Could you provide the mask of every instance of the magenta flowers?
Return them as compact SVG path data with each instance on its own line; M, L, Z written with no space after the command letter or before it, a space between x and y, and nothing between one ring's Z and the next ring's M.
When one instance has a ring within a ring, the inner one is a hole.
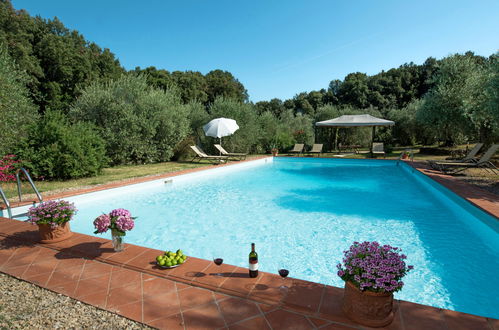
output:
M28 222L31 222L33 224L49 224L53 227L57 226L71 220L73 216L77 211L73 203L68 202L63 200L55 201L51 201L43 202L36 206L31 207L28 211Z
M337 266L338 270L338 275L345 281L349 281L361 290L377 292L395 292L401 290L404 284L401 280L414 266L407 266L405 262L406 256L402 254L399 248L388 245L381 246L378 242L366 242L361 243L355 242L351 245L349 250L345 251L343 260L344 268L340 262Z
M103 233L110 229L114 231L118 231L121 236L124 236L126 231L132 230L134 227L134 219L129 211L121 208L113 210L108 214L101 215L95 219L93 223L95 228L95 234L99 233Z
M103 214L96 218L93 223L96 230L94 233L102 233L106 232L109 228L111 224L111 219L109 215L105 214Z

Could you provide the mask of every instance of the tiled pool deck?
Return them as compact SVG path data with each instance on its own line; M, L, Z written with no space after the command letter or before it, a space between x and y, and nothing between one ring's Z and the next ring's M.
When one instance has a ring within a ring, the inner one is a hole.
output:
M247 269L229 265L215 266L212 261L191 257L183 266L170 270L160 269L154 265L155 258L161 251L128 244L123 252L113 252L110 240L76 233L68 240L52 244L38 244L37 227L15 220L0 218L0 271L51 290L157 328L180 329L366 329L346 318L341 311L343 289L291 278L286 279L287 290L279 289L283 281L277 274L261 273L255 280L248 277ZM403 301L395 301L396 318L386 329L480 329L499 330L499 320L445 310ZM427 172L433 178L498 217L499 213L496 196L454 181L449 177ZM216 276L220 271L224 276ZM65 197L60 195L51 198Z

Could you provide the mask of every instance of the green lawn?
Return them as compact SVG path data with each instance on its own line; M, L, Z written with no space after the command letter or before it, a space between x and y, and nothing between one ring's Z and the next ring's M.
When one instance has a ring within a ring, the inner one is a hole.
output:
M110 168L105 168L100 175L93 177L83 178L64 181L35 181L35 185L42 194L49 192L54 193L62 191L84 188L101 184L125 180L138 177L142 177L161 174L212 165L203 161L202 163L178 162L168 162L155 164L119 166ZM9 183L2 183L2 188L10 201L17 201L17 187L14 181ZM23 196L23 200L25 195L34 194L27 182L23 182L22 186Z

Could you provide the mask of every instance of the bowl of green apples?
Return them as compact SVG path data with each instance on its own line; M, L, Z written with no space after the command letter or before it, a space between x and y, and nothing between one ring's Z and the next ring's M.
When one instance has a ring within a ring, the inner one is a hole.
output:
M161 268L168 269L177 267L183 264L187 260L187 256L182 252L183 251L179 249L175 252L169 251L165 251L165 253L156 257L156 264Z

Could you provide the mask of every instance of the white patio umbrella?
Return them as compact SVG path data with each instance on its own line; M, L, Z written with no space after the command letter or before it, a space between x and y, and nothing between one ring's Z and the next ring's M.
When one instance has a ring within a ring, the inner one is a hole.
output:
M232 135L239 127L235 120L226 118L218 118L211 121L202 127L204 131L206 136L217 137L220 139L220 145L222 137Z
M231 135L240 128L239 127L234 119L222 118L214 119L207 124L203 126L204 134L208 136L216 137L220 139L220 145L222 145L222 137ZM222 152L219 153L222 154Z

